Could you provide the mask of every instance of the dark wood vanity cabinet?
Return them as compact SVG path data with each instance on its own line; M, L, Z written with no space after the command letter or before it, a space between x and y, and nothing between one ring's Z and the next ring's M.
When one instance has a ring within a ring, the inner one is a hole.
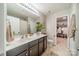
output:
M47 46L47 37L42 38L44 39L43 47L44 45L44 52L46 50Z
M26 50L21 53L16 56L28 56L28 50Z
M9 56L39 56L46 50L47 46L47 36L46 36L44 37L43 37L39 39L32 41L20 46L10 50L6 52L6 55Z
M27 52L28 53L28 46L29 45L26 44L22 45L13 49L10 50L6 52L6 55L9 56L15 56L22 55L23 54L25 56ZM25 55L24 53L25 51ZM28 55L28 54L27 54L27 55Z
M38 53L40 56L43 52L43 38L39 39L38 49L39 47L38 51L39 49Z
M38 40L34 40L36 41L33 41L28 44L29 48L29 56L38 56Z
M38 45L35 45L29 49L29 56L38 56Z

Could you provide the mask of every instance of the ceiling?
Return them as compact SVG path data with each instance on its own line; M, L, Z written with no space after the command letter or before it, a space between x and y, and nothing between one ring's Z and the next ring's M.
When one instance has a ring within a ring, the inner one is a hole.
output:
M32 3L32 4L34 7L45 15L49 13L47 12L50 12L55 13L63 10L68 9L71 7L71 3Z

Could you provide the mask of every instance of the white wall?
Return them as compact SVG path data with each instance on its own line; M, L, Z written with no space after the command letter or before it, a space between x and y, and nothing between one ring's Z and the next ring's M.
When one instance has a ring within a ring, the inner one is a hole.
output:
M55 19L53 19L53 14L48 14L46 20L46 26L47 34L49 39L53 39L53 35L55 35Z
M4 44L5 46L4 39L5 38L4 35L5 31L4 30L4 19L5 21L4 16L4 4L0 3L0 55L4 55Z
M76 4L76 33L74 34L76 34L75 38L76 42L75 47L76 45L76 51L78 47L79 49L79 4ZM79 56L79 53L78 54Z
M55 42L56 42L55 38L56 40L56 18L58 17L67 16L68 18L68 23L69 21L70 16L69 18L70 14L70 9L68 10L66 10L58 12L53 14L53 13L48 14L47 17L46 22L47 26L46 24L47 28L47 33L49 38L53 38Z
M45 26L46 21L46 17L47 16L43 15L40 11L39 16L36 20L36 22L40 22L44 24Z

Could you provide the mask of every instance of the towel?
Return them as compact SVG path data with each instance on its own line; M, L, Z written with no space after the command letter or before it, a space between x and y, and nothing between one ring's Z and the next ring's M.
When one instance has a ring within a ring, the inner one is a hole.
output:
M74 18L76 18L74 14L73 14L70 21L69 26L68 30L69 29L68 33L68 37L70 37L70 38L75 36L76 26L76 19Z
M10 22L7 22L6 25L6 32L7 42L10 42L14 40L13 33L11 29L11 25Z

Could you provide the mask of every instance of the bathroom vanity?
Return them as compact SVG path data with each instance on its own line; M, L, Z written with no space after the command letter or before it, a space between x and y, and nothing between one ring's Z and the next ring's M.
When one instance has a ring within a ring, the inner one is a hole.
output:
M47 36L43 34L38 34L40 35L34 35L33 37L29 38L24 38L19 40L15 42L13 42L8 45L7 44L6 55L9 56L38 56L42 55L42 53L46 50L47 46Z
M24 8L24 5L22 4L7 4L7 8L6 21L6 26L7 24L6 29L7 29L6 32L6 55L9 56L39 56L40 55L46 50L47 46L47 35L41 34L37 34L36 31L37 33L36 28L36 24L38 20L37 20L39 16L34 14L23 8L22 9L22 5ZM28 33L30 34L34 34L32 36L28 36L27 37ZM41 20L40 18L39 22ZM13 7L15 8L12 8Z

